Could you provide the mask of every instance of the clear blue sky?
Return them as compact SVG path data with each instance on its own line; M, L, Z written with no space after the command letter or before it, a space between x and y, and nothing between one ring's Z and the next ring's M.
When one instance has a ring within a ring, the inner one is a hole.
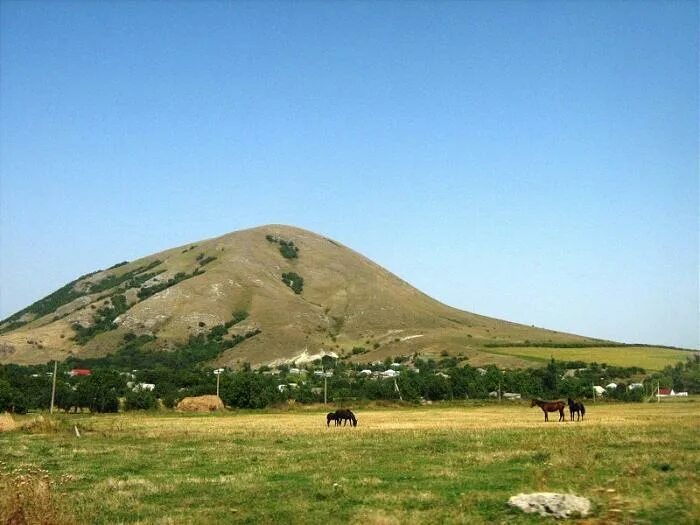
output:
M332 237L366 255L435 298L458 308L519 322L613 340L698 347L698 6L696 2L129 2L1 2L0 7L0 314L3 318L84 273L182 244L269 222L295 225Z

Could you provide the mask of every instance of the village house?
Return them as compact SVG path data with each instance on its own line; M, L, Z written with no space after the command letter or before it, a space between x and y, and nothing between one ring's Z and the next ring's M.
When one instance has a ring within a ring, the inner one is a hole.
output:
M90 369L76 369L69 370L68 374L72 377L74 377L79 376L77 377L86 376L90 376L92 373Z
M675 392L673 388L659 388L657 393L657 397L687 397L689 392Z

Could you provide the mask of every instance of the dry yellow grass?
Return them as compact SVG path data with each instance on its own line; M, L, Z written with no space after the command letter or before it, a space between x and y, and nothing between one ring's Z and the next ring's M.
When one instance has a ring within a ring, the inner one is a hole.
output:
M0 432L10 431L16 429L17 425L12 416L8 413L2 413L0 416Z
M325 413L308 410L265 413L248 412L228 413L215 417L193 416L174 417L170 414L164 415L136 415L90 418L90 426L96 430L113 431L128 434L144 434L150 437L186 434L191 435L230 435L243 434L306 435L312 436L327 435L330 431L341 430L326 426ZM542 411L538 407L530 408L528 402L523 401L479 406L423 407L415 408L355 410L359 425L351 430L356 434L372 434L401 431L456 431L514 429L571 428L569 423L558 426L551 423L543 427ZM674 425L690 419L700 420L700 403L665 400L661 403L587 403L586 426L603 428L660 425ZM569 416L566 408L567 421Z
M651 371L661 370L667 366L671 366L680 361L684 361L692 356L694 352L660 347L635 346L617 347L567 348L523 347L511 347L485 348L483 352L491 352L497 355L525 359L549 360L553 358L559 361L578 361L604 363L615 366L628 367L636 366Z

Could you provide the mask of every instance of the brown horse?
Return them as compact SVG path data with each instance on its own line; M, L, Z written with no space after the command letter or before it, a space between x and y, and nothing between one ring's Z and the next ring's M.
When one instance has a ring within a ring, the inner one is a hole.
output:
M532 399L531 404L531 408L537 405L543 410L545 418L545 422L549 421L548 420L548 412L552 412L559 411L560 415L559 421L565 421L564 410L566 404L562 401L545 401L537 399Z
M342 420L344 427L349 420L351 426L356 427L357 425L357 419L351 410L347 409L339 409L335 411L335 415L337 423L335 424L339 425Z

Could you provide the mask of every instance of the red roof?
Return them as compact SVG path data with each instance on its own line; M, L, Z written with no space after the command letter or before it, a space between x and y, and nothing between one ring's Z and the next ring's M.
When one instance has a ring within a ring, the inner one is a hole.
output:
M73 369L68 373L72 376L87 376L91 375L91 370L89 369Z
M659 392L659 395L670 395L672 391L673 390L669 388L665 388L661 389L660 387L658 394Z

